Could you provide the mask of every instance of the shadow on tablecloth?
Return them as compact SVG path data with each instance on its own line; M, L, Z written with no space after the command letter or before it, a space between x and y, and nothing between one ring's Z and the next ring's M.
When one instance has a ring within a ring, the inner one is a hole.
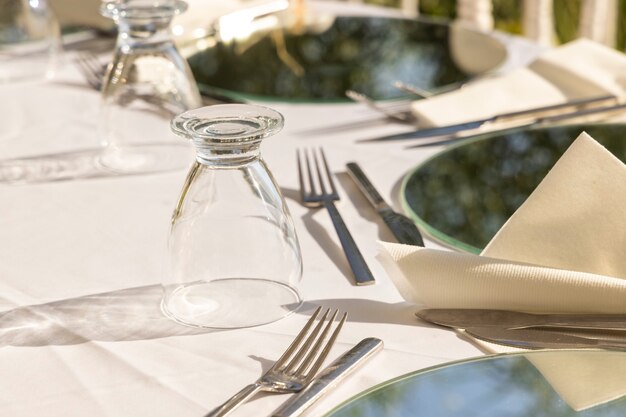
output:
M174 336L202 334L214 331L210 329L194 328L177 323L162 314L160 304L163 289L160 285L151 285L79 297L42 304L19 307L0 313L0 346L27 346L72 345L95 341L121 341L144 340Z

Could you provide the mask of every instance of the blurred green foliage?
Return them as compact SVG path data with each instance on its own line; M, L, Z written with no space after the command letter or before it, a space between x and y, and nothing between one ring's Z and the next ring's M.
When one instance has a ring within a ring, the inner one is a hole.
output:
M563 43L575 39L577 35L581 6L581 0L553 0L556 43ZM493 15L496 29L517 34L522 34L522 13L523 1L517 0L493 0ZM419 14L454 19L456 12L456 0L419 0ZM621 50L626 50L626 0L618 0L616 47ZM397 8L400 4L400 0L364 0L368 3Z

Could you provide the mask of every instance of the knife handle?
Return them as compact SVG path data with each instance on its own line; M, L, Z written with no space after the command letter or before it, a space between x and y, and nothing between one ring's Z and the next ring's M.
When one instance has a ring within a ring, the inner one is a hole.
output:
M361 191L366 196L368 200L377 210L388 206L387 204L366 176L360 167L356 162L348 162L346 166L350 175L354 180Z
M333 362L309 383L304 389L281 405L271 416L274 417L296 417L302 415L309 407L333 388L344 378L380 350L384 347L382 340L375 338L366 338Z

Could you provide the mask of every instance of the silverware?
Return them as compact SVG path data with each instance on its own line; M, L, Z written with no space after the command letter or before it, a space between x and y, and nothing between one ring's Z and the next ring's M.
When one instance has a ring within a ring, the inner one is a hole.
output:
M366 338L333 362L323 370L301 391L293 396L272 413L271 417L296 417L301 415L317 401L338 385L341 380L342 380L383 348L383 344L382 340L375 338Z
M418 318L436 324L448 327L458 328L481 327L502 327L512 329L517 329L538 327L551 328L592 329L617 330L626 329L626 315L622 314L535 314L501 310L475 309L424 309L414 313Z
M552 125L557 125L561 122L582 122L589 123L603 121L612 116L626 111L626 103L616 105L589 109L567 114L548 117L530 123L490 130L485 130L479 129L475 132L471 132L439 138L434 141L421 142L417 144L405 147L405 149L419 148L427 146L452 144L457 141L475 138L487 134L502 134L508 132L513 132L525 128L533 128L548 127Z
M572 335L554 331L530 329L508 329L501 327L471 327L464 330L467 334L478 339L498 344L528 349L549 349L568 348L572 349L585 348L626 349L626 341L613 339L609 340Z
M81 52L76 56L75 60L83 77L90 87L96 90L100 90L102 86L102 81L107 69L107 66L102 64L97 56L90 52Z
M321 310L319 306L312 316L289 347L270 369L254 383L247 386L207 415L204 417L219 417L226 416L242 403L260 391L266 391L278 393L287 393L298 392L312 380L328 354L337 337L346 319L345 312L328 341L324 342L339 311L334 312L325 326L323 326L328 316L330 309L326 310L316 326L309 335L309 331Z
M420 129L404 133L364 140L369 142L436 138L457 135L462 136L479 134L526 126L541 123L555 122L566 119L584 116L588 114L585 110L610 111L616 107L611 105L619 102L615 96L607 95L596 97L572 100L565 103L529 109L521 111L503 113L487 118L450 125L424 129ZM589 105L607 105L608 106L587 108Z
M423 98L428 98L436 95L436 93L420 88L416 86L399 81L395 81L393 84L394 87L400 90L417 96Z
M318 158L314 152L313 157L315 163L317 182L320 189L318 194L315 178L312 171L311 164L308 152L304 151L304 158L306 162L306 169L308 181L308 187L305 183L301 159L299 150L297 153L297 160L301 197L305 206L310 207L326 207L340 240L342 246L355 278L357 285L373 284L375 280L369 268L334 203L339 200L339 196L336 190L334 182L323 151L320 147ZM330 190L327 192L326 183ZM320 165L320 156L322 162Z
M78 54L75 60L81 73L88 84L92 88L99 91L102 87L103 80L109 64L103 64L95 54L87 51L83 51ZM215 92L207 91L207 89L199 87L199 91L201 96L205 102L204 104L215 104L215 102L224 103L235 103L240 104L244 102ZM150 102L151 96L147 94L135 94L134 97Z
M372 109L382 114L389 119L403 123L409 123L414 124L416 120L408 107L411 101L402 100L399 104L405 109L401 110L392 109L379 104L369 97L364 94L351 90L346 90L345 95L350 99L358 103L363 104Z
M420 246L424 246L423 238L412 220L401 214L394 211L389 204L387 204L366 176L360 167L356 162L351 162L346 165L351 177L356 183L368 200L385 222L399 243Z

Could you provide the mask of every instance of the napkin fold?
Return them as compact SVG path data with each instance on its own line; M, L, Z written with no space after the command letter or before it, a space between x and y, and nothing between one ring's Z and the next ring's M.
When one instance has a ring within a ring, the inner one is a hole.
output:
M626 258L623 253L626 246L626 221L623 216L623 209L626 205L626 166L587 134L582 133L559 160L534 191L498 232L480 255L476 255L388 243L381 244L398 268L391 277L403 296L410 301L431 307L511 309L532 312L611 313L626 313Z
M470 83L458 90L423 100L414 101L410 107L421 127L436 127L476 120L486 118L503 113L562 103L570 100L611 94L620 97L626 97L626 55L608 47L586 39L580 39L543 53L527 67L518 69L501 76L486 79Z
M408 301L432 308L477 308L514 310L531 312L592 313L626 313L626 221L622 213L626 204L626 166L586 133L581 133L535 190L498 232L480 255L461 253L382 242L383 254L387 254L393 268L387 268L390 276L403 297ZM540 359L535 365L567 403L576 410L587 408L626 394L623 378L615 381L613 364L595 360L572 360L568 357L543 363ZM584 377L602 387L607 388L602 390L580 390L577 376ZM483 342L483 347L491 351L505 352L513 349Z

